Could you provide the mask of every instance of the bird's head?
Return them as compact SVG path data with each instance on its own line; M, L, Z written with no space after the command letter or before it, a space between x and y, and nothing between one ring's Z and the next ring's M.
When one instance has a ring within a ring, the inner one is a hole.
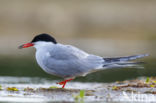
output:
M32 41L28 43L24 44L20 46L19 45L19 49L26 48L33 46L43 45L49 43L57 44L56 40L54 39L56 38L54 38L48 34L44 33L42 34L40 34L34 37Z

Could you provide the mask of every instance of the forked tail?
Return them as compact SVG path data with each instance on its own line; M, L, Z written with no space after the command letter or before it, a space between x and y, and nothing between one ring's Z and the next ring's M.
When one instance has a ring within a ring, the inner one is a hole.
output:
M146 56L148 56L148 54L143 54L139 55L136 55L124 57L110 58L102 58L104 59L104 63L103 67L106 68L118 68L131 67L144 68L139 64L143 64L145 62L135 62L131 61L133 60L145 57Z

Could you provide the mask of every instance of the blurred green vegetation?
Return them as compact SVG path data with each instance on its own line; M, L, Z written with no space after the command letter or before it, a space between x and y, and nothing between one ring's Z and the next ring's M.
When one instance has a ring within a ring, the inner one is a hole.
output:
M102 70L101 72L97 72L90 74L85 77L80 77L76 78L77 81L88 82L107 82L120 81L128 79L133 79L140 76L156 76L155 72L156 72L155 66L156 68L155 60L156 60L155 58L151 58L149 59L141 59L141 61L145 61L145 67L144 69L128 68L116 69L112 69ZM18 57L14 58L1 56L0 61L0 71L1 69L0 75L3 76L19 76L24 77L22 76L29 77L42 77L54 80L55 79L62 79L62 78L50 75L46 73L40 68L36 62L34 57Z

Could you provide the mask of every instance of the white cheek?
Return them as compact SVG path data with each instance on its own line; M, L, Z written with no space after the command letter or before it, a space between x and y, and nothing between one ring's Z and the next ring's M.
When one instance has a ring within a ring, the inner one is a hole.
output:
M48 47L51 47L55 45L51 42L47 42L39 41L35 43L34 42L34 46L37 50L42 49L44 50L45 49Z

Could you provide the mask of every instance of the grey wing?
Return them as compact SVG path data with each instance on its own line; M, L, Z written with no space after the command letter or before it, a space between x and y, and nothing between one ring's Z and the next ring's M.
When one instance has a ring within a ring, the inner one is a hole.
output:
M67 45L58 45L54 51L53 49L50 53L50 55L46 62L45 62L49 72L52 74L54 74L64 78L79 76L85 74L86 74L92 70L92 69L97 68L102 68L103 60L103 58L98 56L92 55L89 54L75 47Z
M50 52L50 56L56 59L62 60L65 59L66 60L71 59L86 58L89 54L85 52L84 51L77 48L73 46L69 45L67 45L57 44L55 47L55 49L51 49Z

